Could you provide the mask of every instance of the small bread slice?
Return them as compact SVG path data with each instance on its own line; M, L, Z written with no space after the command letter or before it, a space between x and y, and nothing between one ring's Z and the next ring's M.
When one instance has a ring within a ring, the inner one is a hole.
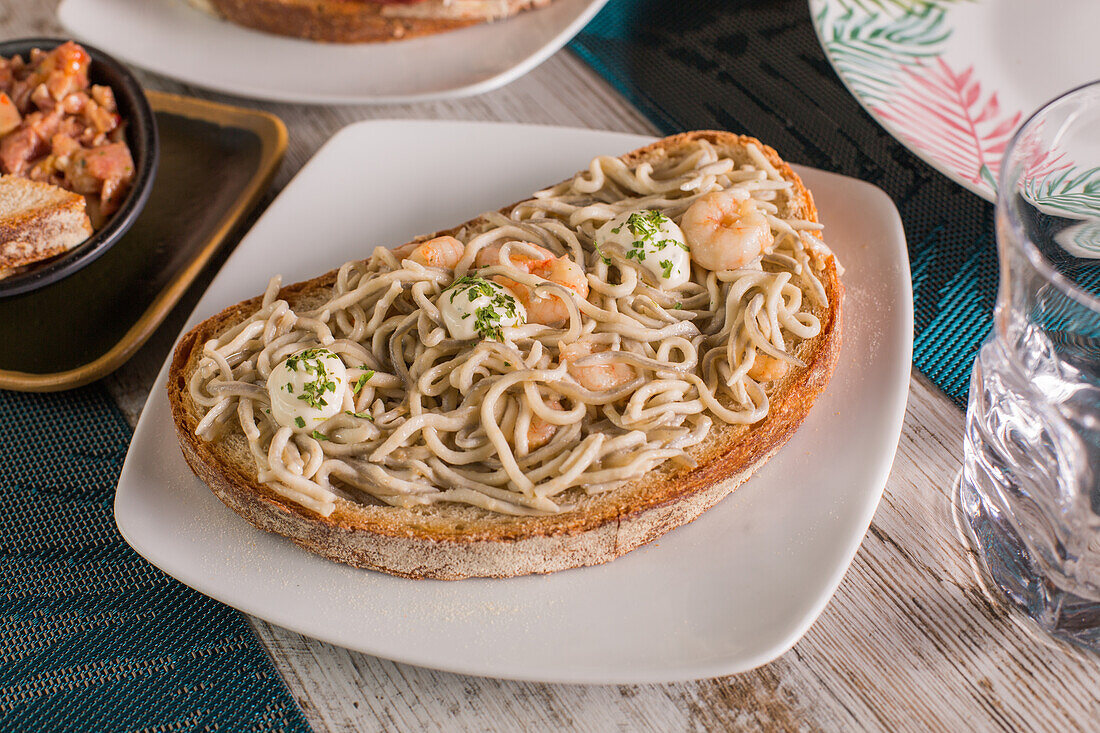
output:
M238 425L220 440L207 443L194 434L203 411L191 398L187 383L201 361L204 342L256 312L261 297L232 306L195 327L179 340L170 368L167 389L177 436L188 464L225 504L259 528L288 537L302 547L336 561L411 578L504 577L547 572L607 562L698 517L744 481L790 439L829 380L840 354L843 291L835 258L824 246L814 250L829 303L812 311L821 320L820 334L797 345L794 354L806 364L767 386L771 407L766 419L750 426L715 423L705 441L689 450L699 464L691 470L667 462L648 474L606 493L577 497L576 508L556 515L521 517L498 514L470 506L446 503L411 509L338 500L333 514L324 518L278 495L257 481L257 470ZM747 161L746 144L756 144L785 179L794 183L792 195L778 202L781 216L817 221L813 199L791 168L771 149L754 139L725 132L703 131L671 136L622 157L629 165L657 161L702 138L739 163ZM278 296L296 308L311 309L327 300L337 272L333 271L314 279L284 287ZM461 226L431 236L457 232Z
M86 202L83 196L50 184L32 181L12 175L2 175L0 179L0 280L24 269L28 265L63 253L85 241L94 231L85 210Z
M434 34L485 22L509 17L527 9L547 5L552 0L420 0L416 2L386 0L190 0L192 5L243 26L266 32L324 42L353 43L393 41Z

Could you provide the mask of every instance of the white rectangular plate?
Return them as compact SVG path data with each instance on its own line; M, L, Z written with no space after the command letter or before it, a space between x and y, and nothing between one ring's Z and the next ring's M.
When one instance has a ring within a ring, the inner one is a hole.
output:
M179 452L165 394L167 361L140 419L120 478L115 505L117 523L125 539L149 561L183 582L238 609L309 636L393 660L469 674L554 682L639 683L710 677L745 671L778 657L802 636L830 599L861 542L883 490L899 438L907 392L912 344L912 300L905 242L899 216L886 194L867 183L811 169L797 168L817 200L828 239L846 268L844 343L836 374L797 434L755 477L697 520L610 564L547 575L500 580L412 581L332 563L253 527L225 507L189 469ZM519 125L452 122L372 121L349 126L327 143L284 190L233 253L196 308L186 328L234 303L263 291L270 274L281 273L286 283L307 278L368 254L375 245L395 245L497 208L573 174L597 154L622 154L651 140L630 134Z
M62 25L77 37L131 64L195 85L245 97L312 104L365 104L406 103L479 94L495 89L527 73L569 41L608 0L555 0L550 6L525 12L507 20L399 42L359 44L320 43L259 32L216 19L190 6L187 0L63 0L58 12Z

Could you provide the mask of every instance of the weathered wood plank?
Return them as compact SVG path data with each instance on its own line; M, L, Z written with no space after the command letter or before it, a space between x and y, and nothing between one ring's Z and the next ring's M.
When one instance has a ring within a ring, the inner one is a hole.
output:
M821 618L796 647L772 664L741 676L674 685L610 686L558 686L474 678L411 667L340 649L256 620L254 625L317 731L446 730L715 730L746 727L782 730L1100 730L1100 658L1031 637L1011 617L989 604L973 575L950 514L950 489L960 462L963 415L919 374L912 380L904 433L882 504L849 573ZM272 190L277 191L337 129L366 118L430 118L517 121L646 132L653 127L582 63L564 51L505 89L470 99L408 106L318 108L247 102L194 89L149 74L142 77L148 86L267 109L283 117L290 130L290 149ZM213 265L147 345L106 383L132 423L137 418L157 371L182 323L221 262ZM0 5L0 25L5 37L62 33L53 17L57 1L7 0Z

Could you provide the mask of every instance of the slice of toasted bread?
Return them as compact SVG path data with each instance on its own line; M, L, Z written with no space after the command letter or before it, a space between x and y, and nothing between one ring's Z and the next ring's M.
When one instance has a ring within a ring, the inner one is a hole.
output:
M63 253L83 242L92 234L92 225L85 211L86 203L84 197L53 185L32 181L11 175L2 175L0 179L0 279L19 271L28 265Z
M819 334L798 344L794 354L806 364L768 387L771 408L765 419L751 426L715 423L705 441L689 450L699 464L691 470L668 462L643 477L605 493L579 498L575 508L557 515L516 517L458 504L439 504L413 509L355 503L339 499L333 514L325 518L281 497L257 481L257 470L239 427L223 439L208 444L194 434L203 410L191 399L187 381L198 366L206 340L250 316L260 306L260 297L237 304L206 320L182 337L173 356L167 387L174 423L184 456L192 468L228 506L261 529L284 535L303 547L337 561L412 578L456 579L474 576L501 577L548 572L609 561L699 516L745 480L791 437L830 378L840 353L842 289L834 256L824 246L818 253L828 304L813 311L822 324ZM753 139L724 132L702 131L669 137L622 157L629 164L657 161L702 138L739 162L747 160L746 144L756 144L794 190L781 205L781 215L816 221L816 208L800 179L774 151ZM279 295L297 309L314 307L327 299L336 271L283 288Z
M355 43L399 40L438 33L492 20L507 18L524 10L548 4L552 0L421 0L414 2L359 0L189 0L194 6L240 25L266 32L324 42Z

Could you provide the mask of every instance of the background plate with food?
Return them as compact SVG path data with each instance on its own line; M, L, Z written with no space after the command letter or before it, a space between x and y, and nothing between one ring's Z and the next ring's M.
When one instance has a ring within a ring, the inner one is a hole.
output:
M59 9L60 20L70 31L136 65L196 85L241 96L290 102L321 104L368 104L401 103L465 96L487 92L522 76L558 50L598 12L607 0L555 0L547 6L523 11L514 17L397 42L346 44L302 40L249 29L197 9L184 0L146 0L138 4L125 0L64 0Z
M42 288L0 299L0 367L0 388L23 391L55 391L83 385L111 373L129 359L154 332L230 236L232 230L265 191L280 162L286 145L286 130L279 119L267 113L150 90L148 98L156 120L160 155L159 172L146 205L131 227L109 251L88 266ZM226 174L210 179L211 167L230 163ZM186 198L192 206L179 205Z
M208 595L301 633L388 658L455 671L504 677L575 682L665 681L733 673L767 662L793 645L823 609L859 546L885 483L900 432L909 372L912 324L908 267L900 221L887 197L869 184L802 168L798 172L815 196L831 245L846 266L847 310L844 351L832 380L792 441L748 483L688 526L610 564L538 577L457 582L411 581L345 567L304 552L285 540L253 529L224 507L192 473L180 455L166 401L155 394L143 413L121 476L115 515L124 537L153 564ZM190 325L249 294L263 291L274 262L290 282L365 255L374 244L404 242L417 232L437 230L570 175L596 155L625 152L650 141L635 135L526 126L401 121L360 123L339 134L295 178L234 253L197 308ZM442 160L473 183L458 190L439 176L418 185L418 195L409 197L407 184L426 180L417 172ZM374 174L365 183L348 161L369 161Z
M157 131L152 111L140 85L123 65L98 49L62 39L32 38L0 42L0 297L28 292L55 282L87 266L111 248L135 222L150 194L159 159Z

